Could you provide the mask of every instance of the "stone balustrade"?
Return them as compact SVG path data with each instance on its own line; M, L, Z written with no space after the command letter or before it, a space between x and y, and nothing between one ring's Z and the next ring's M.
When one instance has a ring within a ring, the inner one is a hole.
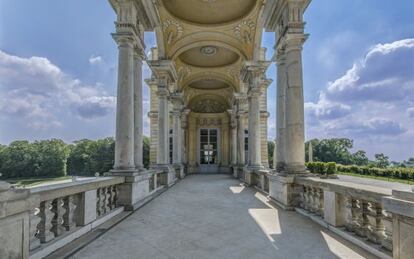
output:
M297 191L297 211L309 216L319 223L347 238L378 256L382 258L389 258L393 249L393 216L391 212L383 209L382 198L390 195L390 190L342 182L334 182L330 180L311 178L299 178L295 180Z
M117 200L119 195L117 186L125 181L122 177L100 177L98 178L88 178L68 183L42 186L30 189L30 195L34 201L30 209L29 220L29 244L32 257L41 257L50 250L45 248L50 244L55 244L59 238L67 237L93 222L98 220L116 209L117 209Z
M0 190L0 240L9 240L9 244L0 244L0 258L42 258L47 255L94 229L111 218L124 211L125 207L120 204L119 198L129 190L121 187L127 182L126 177L117 176L113 177L100 177L80 178L71 182L41 186L28 189L12 189L3 181ZM142 199L137 206L141 206L155 197L168 186L168 174L161 170L148 170L143 175L144 179L148 177L148 181L143 181L147 186L142 186Z
M248 171L244 173L245 177L245 182L249 185L256 188L263 192L268 193L269 193L269 171L265 170L260 170L256 171Z

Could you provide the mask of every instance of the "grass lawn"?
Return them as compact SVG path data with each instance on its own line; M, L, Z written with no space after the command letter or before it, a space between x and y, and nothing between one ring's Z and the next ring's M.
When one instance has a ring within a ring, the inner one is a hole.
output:
M9 182L9 183L14 185L18 187L31 187L48 182L53 182L65 180L69 179L73 176L61 176L59 177L43 177L15 178L6 179L5 181Z
M409 179L405 180L403 179L399 179L384 177L378 176L364 175L352 173L337 172L338 175L346 175L353 176L357 177L374 179L379 180L391 182L396 182L406 184L414 185L414 181Z

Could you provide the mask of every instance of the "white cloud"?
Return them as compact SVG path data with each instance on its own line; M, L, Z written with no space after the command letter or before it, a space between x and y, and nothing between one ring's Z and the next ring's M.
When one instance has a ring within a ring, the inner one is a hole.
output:
M58 67L45 58L41 57L36 57L24 58L8 54L0 50L0 116L7 116L14 119L23 121L28 125L34 128L47 127L58 127L63 124L61 114L68 111L78 117L88 119L105 116L114 109L116 101L115 96L110 96L104 91L100 85L87 85L78 80L66 74Z
M414 144L410 129L414 129L414 106L414 39L406 39L390 43L374 45L364 57L356 61L353 66L340 77L332 82L328 83L327 88L320 93L319 99L315 102L309 102L305 104L308 133L312 137L346 136L355 139L355 143L363 143L369 140L374 141L387 139L395 141L395 145L399 145L400 141L409 139ZM387 153L387 150L379 150L379 151ZM413 150L407 150L408 154Z
M103 58L100 56L96 56L92 55L89 59L89 63L92 65L94 65L98 64L103 63Z

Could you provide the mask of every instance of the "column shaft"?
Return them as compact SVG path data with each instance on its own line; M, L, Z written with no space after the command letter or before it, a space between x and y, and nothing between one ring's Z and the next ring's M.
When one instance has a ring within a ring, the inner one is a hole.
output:
M284 170L286 162L285 155L285 151L286 134L285 136L286 124L285 118L286 112L285 108L286 102L286 89L287 85L286 80L286 71L285 56L282 52L278 57L277 64L277 108L276 112L277 116L276 121L277 130L276 147L276 152L275 156L276 160L275 163L277 172L280 172Z
M240 166L244 166L245 164L245 135L244 116L244 111L239 111L238 116L238 145L237 149L238 153L237 155L238 165Z
M181 162L181 151L182 153L181 147L182 143L181 138L182 133L181 132L181 124L180 111L174 111L173 114L173 164L177 165L182 163Z
M117 38L119 52L118 63L118 75L117 98L116 127L116 136L115 153L114 170L135 170L134 151L134 106L133 71L133 48L132 39L127 39Z
M238 126L234 125L233 126L231 129L231 163L232 165L236 165L237 163L237 127Z
M138 170L142 170L144 168L143 163L143 123L142 90L142 60L139 55L135 54L134 57L134 132L135 130L134 139L134 147L135 151L134 156L135 165Z
M303 88L302 65L302 57L301 53L302 49L302 42L295 39L292 43L288 41L286 52L287 79L286 98L286 141L285 145L286 155L286 168L289 173L299 173L305 171L304 128L304 105Z
M260 104L259 100L260 92L253 88L249 98L249 166L254 167L261 167L261 155L260 122Z
M165 165L169 164L168 158L169 140L169 122L168 101L167 96L169 91L164 87L159 87L158 92L158 109L159 113L158 114L158 136L157 159L157 165Z

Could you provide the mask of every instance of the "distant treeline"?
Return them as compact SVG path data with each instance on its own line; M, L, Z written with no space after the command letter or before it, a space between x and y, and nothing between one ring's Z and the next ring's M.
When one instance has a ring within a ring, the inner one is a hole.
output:
M101 173L108 172L113 167L114 159L114 147L115 145L114 138L104 138L106 139L94 140L82 139L69 144L59 139L44 140L32 142L26 141L15 141L6 146L0 144L0 168L1 178L40 177L49 177L69 175L93 176L96 172ZM149 160L149 139L145 136L143 148L144 156L144 166L148 168Z

